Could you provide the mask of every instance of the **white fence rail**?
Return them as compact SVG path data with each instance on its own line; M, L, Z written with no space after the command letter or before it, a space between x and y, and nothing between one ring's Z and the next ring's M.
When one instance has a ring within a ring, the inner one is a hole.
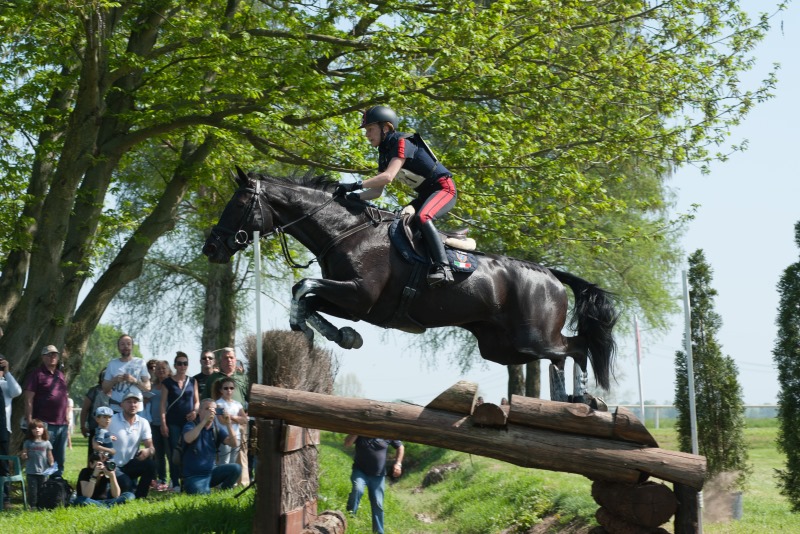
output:
M677 418L677 410L674 405L662 405L644 404L645 418L641 413L641 406L638 404L633 405L629 404L609 404L609 411L613 413L614 410L618 405L628 409L647 425L659 429L661 420ZM777 417L778 404L753 404L751 405L744 405L746 419L764 419Z

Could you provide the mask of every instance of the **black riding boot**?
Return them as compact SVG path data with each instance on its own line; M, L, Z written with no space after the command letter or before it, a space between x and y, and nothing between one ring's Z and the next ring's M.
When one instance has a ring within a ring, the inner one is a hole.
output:
M433 223L430 219L427 223L421 225L421 232L434 265L426 278L429 286L433 287L443 283L449 283L453 282L453 276L446 255L443 243Z

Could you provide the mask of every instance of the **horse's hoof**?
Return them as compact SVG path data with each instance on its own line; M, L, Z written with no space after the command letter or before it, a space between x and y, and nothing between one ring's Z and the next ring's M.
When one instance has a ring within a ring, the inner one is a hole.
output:
M590 395L588 405L593 409L597 411L606 412L608 411L608 407L604 400L598 397L594 397Z
M363 345L363 338L359 333L350 327L344 327L340 330L341 338L337 345L345 349L360 349Z

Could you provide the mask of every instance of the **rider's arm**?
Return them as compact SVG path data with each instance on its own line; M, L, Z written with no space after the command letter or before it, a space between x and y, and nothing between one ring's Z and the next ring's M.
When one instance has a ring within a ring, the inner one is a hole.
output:
M363 182L363 188L368 189L379 189L381 192L385 186L393 181L405 162L405 158L395 157L389 163L385 170ZM360 195L364 200L364 192Z

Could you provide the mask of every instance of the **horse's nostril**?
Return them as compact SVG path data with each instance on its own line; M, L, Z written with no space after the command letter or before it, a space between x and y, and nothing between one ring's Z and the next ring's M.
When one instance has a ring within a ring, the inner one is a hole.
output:
M213 255L216 251L217 249L216 245L212 244L207 244L204 246L202 251L204 255L209 256Z

